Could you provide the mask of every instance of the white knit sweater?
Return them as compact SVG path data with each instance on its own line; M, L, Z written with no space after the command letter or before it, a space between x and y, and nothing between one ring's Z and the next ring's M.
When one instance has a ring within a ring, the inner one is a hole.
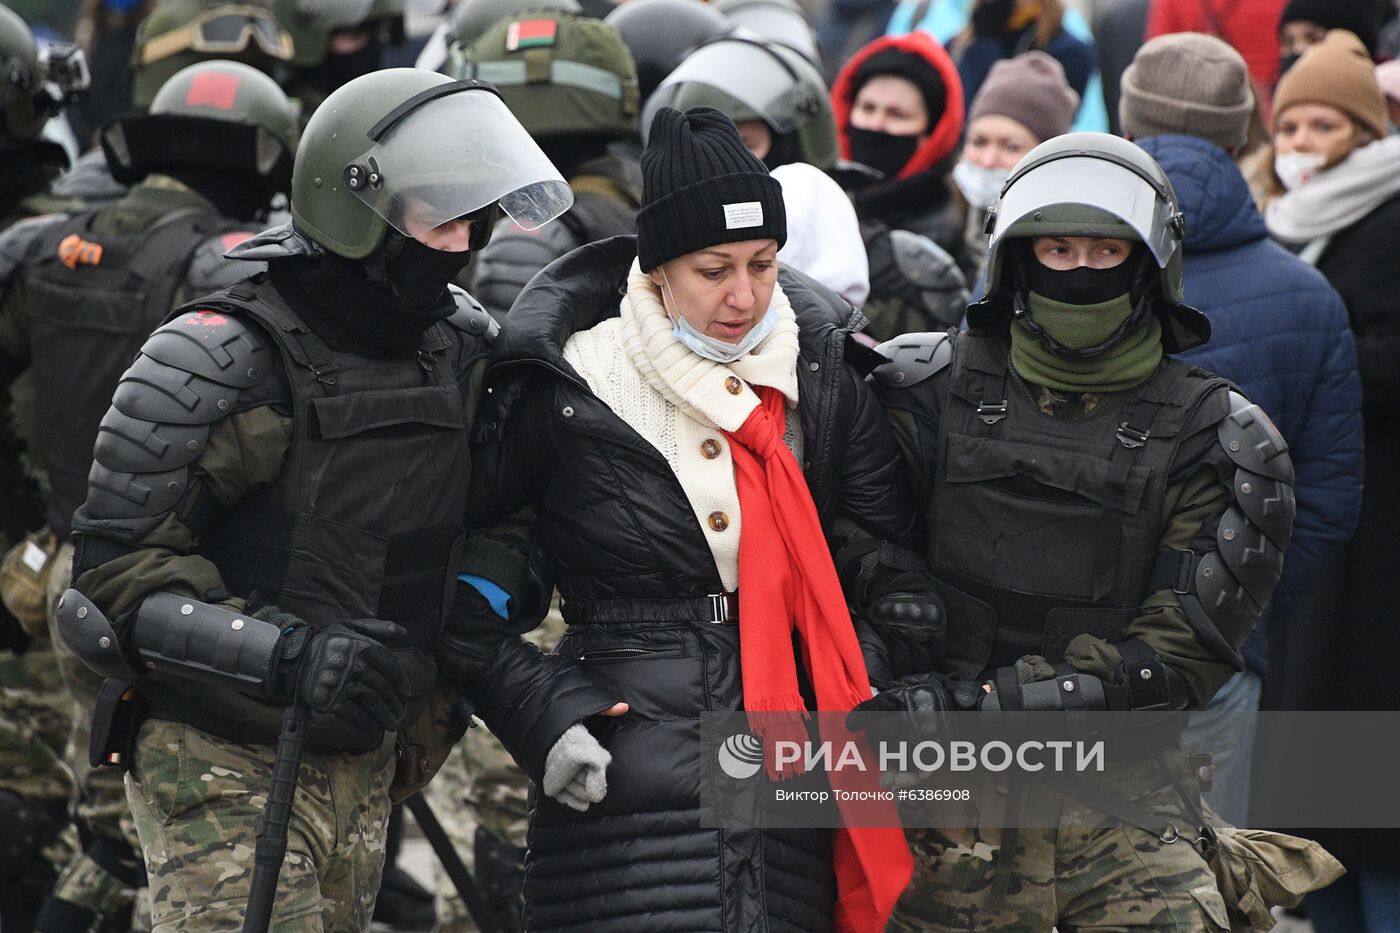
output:
M740 427L760 401L749 384L769 386L783 392L788 404L784 441L800 462L802 453L797 380L798 329L793 311L781 288L775 285L771 305L780 319L773 332L746 356L726 366L698 356L676 338L658 289L634 262L618 316L569 338L563 354L601 400L661 453L674 472L705 535L726 591L738 587L738 552L742 524L732 456L722 430L732 431ZM738 394L729 389L731 376L740 379Z

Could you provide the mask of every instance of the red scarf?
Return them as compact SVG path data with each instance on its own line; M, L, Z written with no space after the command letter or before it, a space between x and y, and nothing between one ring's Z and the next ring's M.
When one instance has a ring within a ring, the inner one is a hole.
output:
M848 711L872 694L866 668L813 500L798 463L783 442L784 397L777 389L755 386L762 402L730 437L742 518L739 552L741 672L745 706L753 730L763 741L770 776L776 777L771 746L776 739L807 740L801 723L808 716L799 688L791 637L795 628L801 639L805 664L820 711ZM883 930L896 901L912 878L913 865L893 804L840 804L848 825L857 819L866 826L848 826L837 831L834 854L838 893L835 919L838 933L865 933ZM831 776L832 786L852 790L878 790L878 772L835 771ZM823 737L838 746L854 736L828 724Z

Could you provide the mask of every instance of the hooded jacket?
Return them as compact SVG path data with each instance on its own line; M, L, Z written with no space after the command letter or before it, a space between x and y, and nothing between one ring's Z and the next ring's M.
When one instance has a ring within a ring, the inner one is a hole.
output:
M697 737L704 713L742 708L737 626L646 618L653 608L630 613L634 621L573 624L549 658L507 650L476 689L477 711L536 781L547 751L563 729L623 697L632 709L618 719L589 720L589 727L612 755L606 800L579 814L541 796L532 814L525 886L527 930L676 930L819 931L831 929L834 892L830 834L823 830L736 831L706 826L703 816L712 758ZM618 293L635 255L635 238L619 237L580 248L545 268L521 294L503 328L488 383L491 402L480 415L482 473L474 476L473 497L488 524L528 503L536 508L538 548L548 560L569 620L571 603L632 601L631 605L717 594L724 589L713 555L684 490L664 456L595 395L563 355L568 338L618 313ZM850 329L862 320L844 301L807 278L782 269L778 278L795 311L799 330L797 370L804 474L828 536L840 515L872 535L907 547L917 544L922 524L886 422L861 373L847 359Z
M958 71L948 54L929 34L918 32L902 36L887 36L876 39L857 52L840 71L832 87L831 98L842 160L851 160L850 123L854 101L860 87L856 77L867 60L890 48L921 58L936 73L946 89L947 102L942 114L930 115L934 122L927 137L895 177L851 189L852 198L861 221L876 220L890 227L905 229L927 236L955 256L960 246L962 230L946 176L956 155L964 125L965 106Z
M1281 581L1267 610L1242 650L1248 664L1262 673L1267 665L1267 624L1272 617L1285 616L1328 558L1356 529L1361 501L1363 452L1360 385L1356 348L1341 298L1322 275L1268 239L1268 232L1241 173L1225 151L1198 137L1166 135L1137 141L1167 172L1186 215L1185 262L1185 301L1209 317L1213 332L1208 344L1180 355L1184 360L1228 378L1269 414L1289 445L1296 472L1297 515Z

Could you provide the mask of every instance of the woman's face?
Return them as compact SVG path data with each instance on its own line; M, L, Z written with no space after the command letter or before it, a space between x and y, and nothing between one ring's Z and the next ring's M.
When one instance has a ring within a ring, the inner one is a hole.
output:
M737 343L767 314L777 276L777 241L771 238L723 244L681 256L659 266L647 275L660 289L669 314L682 316L698 333L731 343Z
M1326 35L1327 29L1318 23L1307 20L1296 20L1283 25L1280 31L1281 51L1283 55L1300 55L1312 46L1322 42Z
M1082 266L1098 270L1110 269L1120 265L1128 258L1132 249L1132 242L1124 239L1077 236L1054 237L1048 236L1032 237L1032 252L1037 261L1054 271L1068 271Z
M929 117L922 94L914 83L904 78L893 75L878 75L865 82L853 101L850 124L858 129L880 132L895 136L927 136L929 129Z
M1329 105L1314 103L1299 103L1288 107L1275 118L1274 145L1277 152L1283 154L1299 153L1320 154L1326 157L1325 168L1339 163L1363 142L1363 135L1351 119L1343 112Z
M986 114L977 118L970 123L961 156L962 160L986 169L1000 169L1011 170L1027 152L1041 142L1023 124L1009 117L998 114Z

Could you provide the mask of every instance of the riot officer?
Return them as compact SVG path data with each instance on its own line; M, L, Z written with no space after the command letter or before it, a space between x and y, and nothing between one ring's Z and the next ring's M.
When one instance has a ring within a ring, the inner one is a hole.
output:
M303 122L307 120L327 96L354 78L383 68L386 47L403 41L404 0L271 0L271 8L281 25L291 34L293 49L290 67L283 83L289 95L300 102Z
M0 554L10 553L0 566L0 824L5 831L0 847L0 928L25 931L69 853L69 841L60 835L73 782L62 757L71 714L44 626L41 595L31 583L48 555L35 556L23 539L42 525L41 487L25 448L34 435L33 380L24 371L23 359L10 354L4 345L15 336L0 324ZM46 122L86 84L87 72L83 53L70 46L52 46L41 56L27 23L8 7L0 7L0 66L6 79L0 83L0 231L27 217L79 207L78 203L52 195L51 183L69 161L62 147L41 137Z
M993 211L986 298L969 309L970 332L909 335L881 346L891 360L874 374L931 521L926 555L948 609L947 641L933 649L938 670L910 675L864 705L867 710L980 709L1170 711L1200 708L1241 664L1239 647L1275 588L1293 523L1293 471L1285 444L1264 413L1221 379L1166 356L1203 343L1210 334L1205 316L1182 304L1182 214L1165 172L1139 148L1116 137L1084 133L1060 137L1036 147L1016 166ZM1177 845L1155 820L1171 818L1186 838L1204 837L1176 721L1166 718L1166 741L1139 764L1146 791L1134 803L1152 819L1117 823L1118 805L1033 788L1025 792L1059 809L1060 828L908 830L917 869L890 929L1131 928L1210 930L1229 928L1211 870L1195 845Z
M605 22L617 29L632 54L637 70L640 94L644 109L651 95L664 79L687 58L690 52L707 42L734 32L734 24L707 4L698 0L648 0L643 3L623 3L605 17Z
M498 87L505 102L574 188L574 204L558 223L532 233L506 219L473 265L470 290L494 316L503 316L528 280L553 260L581 245L608 237L635 233L642 184L637 150L639 103L636 73L630 53L615 29L598 20L572 14L533 10L501 18L464 51L455 46L456 77L488 81Z
M57 611L63 637L85 663L107 678L94 716L97 756L128 767L128 795L150 877L155 931L237 927L252 884L250 852L270 781L282 708L294 702L312 711L291 818L294 830L276 895L272 926L303 922L336 931L366 931L381 872L396 742L414 727L430 690L445 589L465 519L471 371L483 359L490 320L475 302L447 284L488 237L498 210L536 227L569 207L569 188L489 86L408 69L390 69L355 79L331 95L308 123L293 168L290 224L266 231L236 248L238 258L267 261L267 271L186 305L151 335L118 386L99 430L87 499L75 516L74 584ZM415 784L419 753L408 751L401 780Z
M735 35L710 41L690 53L647 99L642 126L649 126L651 116L665 105L683 110L698 105L713 106L734 120L749 149L771 169L801 161L830 173L839 162L837 132L824 81L814 65L785 45ZM859 223L869 262L870 295L861 309L870 321L865 331L878 339L960 323L967 303L966 282L953 259L927 236L893 228L870 216Z
M152 330L178 305L244 278L249 268L222 255L231 245L251 236L274 195L289 192L296 127L295 109L273 79L243 63L213 61L179 70L154 97L148 114L132 114L112 119L99 133L113 179L132 188L113 204L70 216L30 221L12 228L0 243L5 294L0 313L18 339L6 351L28 362L36 375L38 415L35 453L48 478L44 540L37 542L57 569L69 567L71 516L85 498L94 441L120 376ZM78 820L85 849L64 871L37 925L40 930L88 929L96 919L130 911L132 888L145 885L130 826L120 772L87 766L88 720L79 714L69 746L81 756L71 764L79 778ZM57 638L47 613L65 684L79 710L91 710L101 682ZM54 599L66 584L66 572L50 574Z

